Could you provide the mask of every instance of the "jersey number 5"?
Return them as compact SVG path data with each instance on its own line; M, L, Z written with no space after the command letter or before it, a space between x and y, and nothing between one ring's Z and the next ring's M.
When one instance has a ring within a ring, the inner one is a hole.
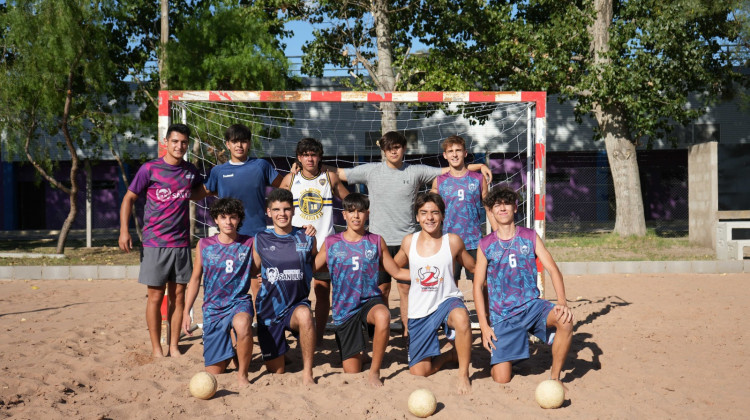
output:
M355 271L359 270L359 256L353 256L352 259L353 270Z

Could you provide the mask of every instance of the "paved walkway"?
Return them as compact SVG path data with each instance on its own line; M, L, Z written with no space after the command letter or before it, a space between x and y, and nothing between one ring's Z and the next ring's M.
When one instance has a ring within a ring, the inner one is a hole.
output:
M750 259L743 260L714 261L632 261L610 262L563 262L557 263L564 275L625 274L652 273L667 273L671 274L690 273L720 274L725 273L750 273ZM44 280L87 279L97 280L112 279L137 279L140 267L136 265L130 266L114 265L112 266L0 266L0 280L24 279L33 280Z

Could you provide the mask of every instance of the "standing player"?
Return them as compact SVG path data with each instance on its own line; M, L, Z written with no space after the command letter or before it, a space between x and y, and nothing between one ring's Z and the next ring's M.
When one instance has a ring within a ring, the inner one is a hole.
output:
M132 206L139 196L145 194L143 237L139 283L147 285L147 299L146 316L153 356L164 357L160 342L161 330L161 306L165 292L168 287L168 320L173 327L168 338L168 354L174 357L180 356L178 345L184 305L184 292L192 271L192 259L190 254L189 217L189 200L202 198L203 190L199 173L196 167L183 159L188 148L190 128L183 124L173 124L168 127L166 138L166 153L164 157L147 162L140 167L123 198L120 211L120 225L119 248L126 252L132 250L132 240L128 227Z
M207 194L222 197L230 197L239 199L243 204L245 212L245 219L239 233L251 236L266 229L265 206L265 188L269 185L277 188L283 179L270 164L262 159L250 159L248 156L252 134L249 128L241 124L234 124L227 128L224 135L226 146L230 153L230 160L213 168L204 186Z
M370 230L384 238L391 254L396 253L403 237L416 231L416 226L412 204L421 186L426 185L443 172L447 172L448 168L437 168L424 165L413 165L403 162L406 149L406 139L400 132L392 131L384 134L378 142L386 160L379 163L370 163L347 169L338 168L338 174L341 180L351 183L361 183L367 186L372 205L370 224ZM385 271L379 274L379 283L387 306L391 287L391 278ZM486 177L492 178L488 166L475 164L468 169L473 170L481 170ZM406 315L402 308L401 313L402 322L405 321Z
M293 227L291 223L294 211L292 193L284 189L275 189L267 196L267 213L273 223L273 228L258 233L255 237L253 252L254 266L256 270L260 269L262 279L255 302L258 323L257 330L258 340L267 370L273 373L285 373L284 355L289 349L285 335L287 330L298 336L303 360L303 383L307 385L314 384L312 368L315 343L315 328L309 300L312 266L317 250L314 237L308 236L300 229Z
M437 193L427 192L419 195L414 204L414 211L422 231L404 237L400 250L395 258L396 262L408 261L412 283L398 289L402 295L408 293L408 308L409 370L413 375L428 376L438 371L446 362L457 361L459 365L457 390L460 395L471 392L469 370L472 336L468 312L453 274L454 262L460 263L470 271L474 271L474 259L468 254L460 237L454 234L443 234L442 230L445 208L442 198ZM447 337L454 342L454 349L441 354L437 330L442 325Z
M474 291L475 303L481 329L483 346L491 353L491 376L498 383L508 383L512 377L512 362L529 358L529 347L528 332L552 346L552 364L550 378L559 381L563 364L571 344L573 325L573 315L567 305L563 278L554 260L541 239L533 230L514 225L514 216L517 211L518 194L510 188L494 188L483 201L490 208L499 225L498 230L481 239L475 272ZM540 298L537 282L537 257L550 275L557 297L557 305ZM481 289L486 283L489 296L489 323Z
M331 280L333 291L333 320L336 327L336 339L342 360L344 373L357 373L361 371L363 353L366 349L367 338L365 332L369 325L373 326L373 355L368 380L372 386L381 386L380 369L390 334L390 314L383 301L382 293L377 284L377 271L387 268L388 272L403 280L409 280L409 272L396 266L389 253L384 240L378 235L367 232L365 226L369 213L369 199L361 193L351 193L343 201L343 216L347 223L347 230L326 238L325 244L316 258L316 268L321 268L327 264L331 273Z
M321 160L323 156L323 146L316 138L302 138L296 146L297 163L301 166L301 171L295 174L291 172L284 177L280 186L291 191L294 198L294 216L292 220L292 225L299 228L312 224L316 230L316 241L319 250L323 245L325 238L334 233L333 220L333 195L343 200L349 193L340 181L337 174L321 168ZM326 272L314 273L313 284L316 300L315 307L316 337L318 344L322 341L330 307L330 275Z
M204 362L206 371L214 375L223 373L233 357L237 357L238 379L239 385L249 385L248 370L252 355L253 339L252 320L254 315L252 299L249 293L253 238L238 234L237 230L242 224L244 213L243 205L239 200L230 198L221 198L210 207L210 213L219 230L217 235L199 240L193 272L186 294L186 303L183 313L183 332L188 335L192 335L190 313L199 291L202 275L204 279L203 321ZM236 352L232 342L231 331L236 333Z
M467 153L464 139L459 136L450 136L442 143L443 155L449 165L449 171L440 175L433 181L432 190L437 193L443 198L446 208L444 226L444 232L457 234L461 237L470 255L475 258L479 241L482 237L481 224L482 214L486 213L488 221L491 225L493 231L497 230L497 225L489 210L483 211L482 199L487 195L487 181L478 173L469 171L465 164ZM460 277L462 266L457 263L454 269L454 277L457 281ZM468 280L473 280L473 274L467 271L466 275Z

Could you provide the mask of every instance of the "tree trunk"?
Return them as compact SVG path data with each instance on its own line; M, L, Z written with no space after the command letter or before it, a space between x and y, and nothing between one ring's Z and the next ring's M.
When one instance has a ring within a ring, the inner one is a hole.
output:
M70 204L69 212L61 228L56 249L56 253L60 254L64 253L65 244L70 230L75 219L77 211L77 198L78 188L77 177L79 170L79 159L77 152L70 135L68 124L72 102L72 84L74 75L73 70L74 66L72 66L68 76L66 99L61 120L61 128L66 146L70 154L71 158L70 180L71 186L68 192Z
M642 236L646 233L644 212L635 144L629 140L630 134L625 125L619 110L613 107L604 108L600 103L594 103L593 112L604 140L615 189L616 211L616 218L614 232L622 236L634 235ZM596 12L596 17L588 29L591 40L590 51L594 58L596 72L601 72L612 63L608 57L610 36L609 31L613 17L613 0L594 0L594 5Z
M622 124L622 120L616 110L603 110L598 104L595 108L595 115L604 139L615 191L616 209L616 215L614 232L622 236L634 235L641 236L645 235L646 231L643 202L642 198L638 164L636 154L636 147L628 138L628 132Z
M390 35L390 23L388 13L388 3L384 0L373 0L371 4L371 11L374 21L376 36L378 62L377 65L377 90L385 92L392 92L395 88L395 73L393 67L393 50ZM381 116L381 134L391 131L397 131L396 112L396 105L392 102L384 102L380 104Z

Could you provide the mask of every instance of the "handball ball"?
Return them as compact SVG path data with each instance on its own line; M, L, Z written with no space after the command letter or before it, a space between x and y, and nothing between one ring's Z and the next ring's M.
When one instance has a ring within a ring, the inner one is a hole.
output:
M207 400L211 398L217 391L217 380L213 375L207 372L199 372L192 377L189 386L190 392L195 398Z
M417 389L410 394L408 401L408 407L410 412L417 417L424 418L430 416L435 412L437 405L436 399L433 393L427 389Z
M536 400L541 407L546 409L562 407L565 397L564 389L562 385L559 381L550 379L542 382L536 387L535 396Z

